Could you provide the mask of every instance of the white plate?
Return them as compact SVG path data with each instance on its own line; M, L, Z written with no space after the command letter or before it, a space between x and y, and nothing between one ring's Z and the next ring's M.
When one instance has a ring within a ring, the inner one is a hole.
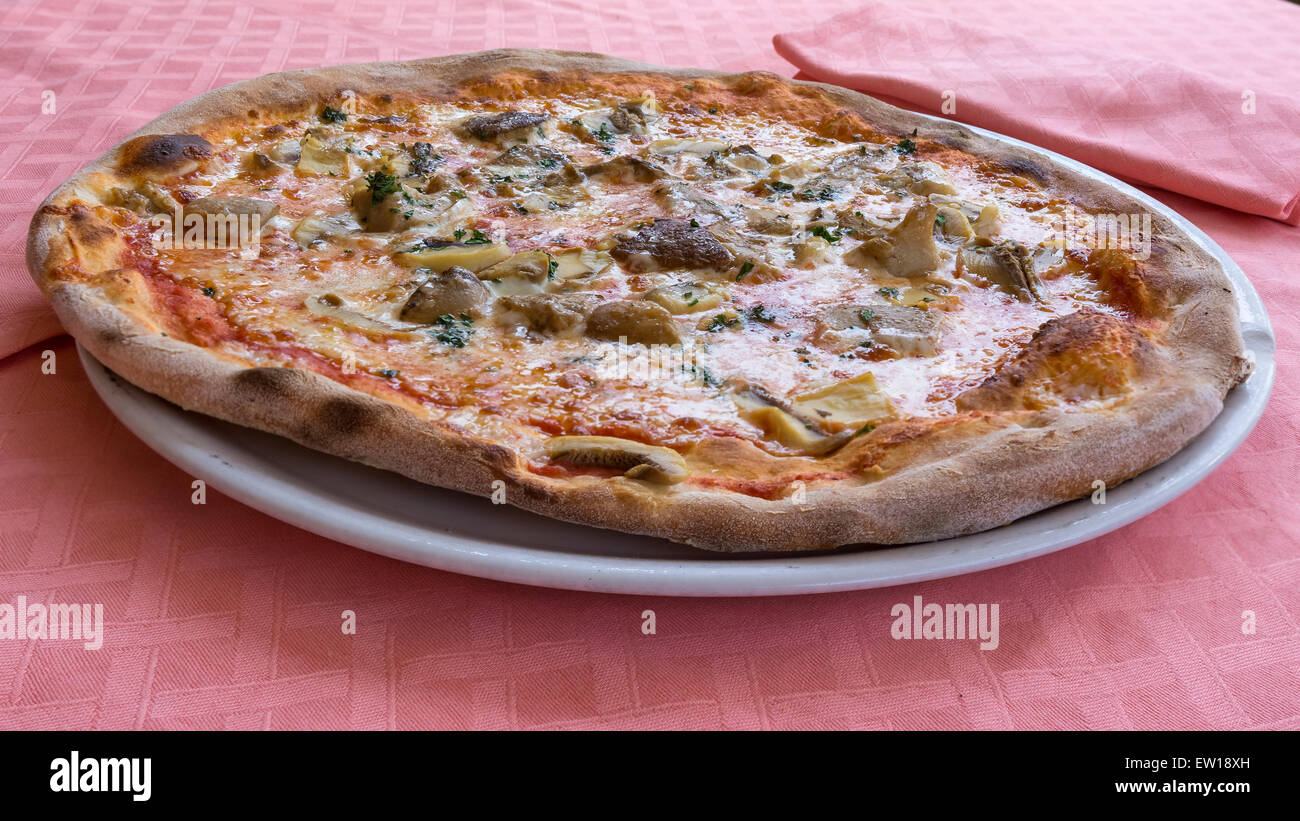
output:
M1155 215L1169 219L1223 262L1235 287L1246 345L1256 361L1254 374L1228 396L1223 413L1207 430L1171 459L1107 493L1104 506L1085 499L1061 505L987 532L930 543L888 548L847 548L826 554L791 554L750 558L714 554L661 540L559 522L473 496L426 486L406 478L307 449L281 438L184 411L115 377L82 349L81 356L93 386L117 417L150 447L183 470L249 506L314 533L379 554L448 571L518 583L579 590L646 595L729 596L804 594L881 587L978 571L1050 553L1110 532L1163 506L1204 478L1244 440L1264 410L1274 379L1274 338L1264 306L1241 270L1215 242L1167 206L1114 179L1074 161L990 132L981 132L1006 142L1028 147L1133 194Z

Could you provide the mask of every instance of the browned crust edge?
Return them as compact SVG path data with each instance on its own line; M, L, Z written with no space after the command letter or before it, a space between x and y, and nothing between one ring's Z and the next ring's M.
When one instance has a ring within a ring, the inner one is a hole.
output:
M690 488L656 489L628 479L552 479L529 473L514 452L308 371L248 366L159 333L92 287L53 279L48 273L68 257L65 220L44 207L73 198L92 175L110 170L116 146L52 193L32 220L27 245L27 266L69 332L102 362L133 383L183 407L290 438L306 446L396 472L429 484L488 496L496 479L506 482L509 503L553 518L669 539L727 552L817 549L855 543L893 544L933 540L985 530L1091 492L1097 479L1111 487L1171 457L1219 415L1224 395L1249 373L1230 283L1220 264L1173 225L1156 237L1153 260L1172 277L1173 317L1163 345L1175 361L1140 382L1131 400L1113 413L1044 412L961 429L933 442L930 460L895 470L876 482L854 487L809 487L801 502ZM217 89L174 108L132 135L173 133L280 104L288 106L350 88L362 94L450 87L510 69L604 72L645 72L679 78L714 78L726 82L745 76L705 70L665 68L595 54L540 50L496 50L408 62L351 65L277 73ZM763 75L795 87L817 89L835 103L898 135L919 127L923 136L1026 171L1097 209L1131 214L1143 210L1137 200L1090 177L1082 176L1034 150L1015 147L845 89Z

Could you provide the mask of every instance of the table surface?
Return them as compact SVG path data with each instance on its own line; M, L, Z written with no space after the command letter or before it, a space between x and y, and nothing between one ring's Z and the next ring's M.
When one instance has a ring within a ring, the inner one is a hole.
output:
M78 167L157 114L209 88L275 70L331 63L410 58L502 46L544 46L596 51L667 64L794 72L771 48L771 36L858 5L857 0L826 0L795 14L776 0L660 3L499 0L365 4L344 1L253 5L212 0L8 3L0 14L0 344L0 602L101 603L106 627L101 650L64 640L0 640L0 728L1235 728L1300 728L1300 519L1297 488L1300 412L1297 389L1300 229L1159 191L1152 192L1204 229L1240 263L1269 307L1278 339L1278 384L1256 433L1217 472L1168 507L1107 536L1047 557L973 575L897 588L812 597L700 600L584 594L495 583L406 565L320 539L210 492L204 505L191 504L191 479L149 451L109 414L90 389L69 341L28 280L22 262L26 220L45 194ZM1275 0L1250 0L1230 24L1205 25L1201 3L1102 1L1079 19L1071 4L997 0L1023 24L1159 59L1179 59L1279 93L1300 88L1300 65L1260 59L1259 37L1300 36L1300 11ZM986 652L970 641L906 641L890 638L891 608L918 595L927 603L998 603L1001 646ZM1134 19L1163 13L1178 37L1154 36ZM341 630L343 611L356 613L355 635ZM655 634L641 631L646 610L655 611ZM57 372L42 372L52 350Z

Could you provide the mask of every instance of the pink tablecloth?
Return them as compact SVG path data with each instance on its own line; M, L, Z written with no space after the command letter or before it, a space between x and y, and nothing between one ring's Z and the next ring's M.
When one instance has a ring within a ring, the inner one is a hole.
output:
M881 591L765 600L683 600L579 594L494 583L404 565L311 536L212 493L205 507L190 505L190 479L149 451L112 418L89 388L69 345L22 270L22 240L30 211L57 181L154 115L210 87L274 70L338 62L408 58L507 45L587 49L671 64L794 71L770 47L781 29L801 29L853 5L853 0L826 0L793 19L785 2L575 2L234 3L93 1L7 4L0 12L0 392L0 602L102 602L106 637L99 651L71 641L0 639L0 728L831 727L932 728L1300 728L1300 496L1297 492L1300 229L1173 195L1161 196L1220 241L1248 273L1270 308L1279 341L1279 382L1266 417L1240 451L1198 487L1166 508L1111 535L1051 556L971 576ZM1300 9L1276 0L1252 0L1221 16L1196 2L1152 3L1106 0L1079 18L1076 4L1000 0L1029 37L1147 58L1189 62L1227 82L1295 94L1300 64L1269 45L1300 41ZM918 594L929 602L999 603L1000 647L983 652L971 641L900 641L890 638L891 607ZM962 6L928 0L917 8L959 15ZM641 612L656 610L657 635L641 634ZM57 352L57 374L41 374L42 350ZM357 612L356 635L339 630L342 610ZM46 90L54 93L55 113L41 113ZM1243 632L1243 610L1254 613L1254 633Z

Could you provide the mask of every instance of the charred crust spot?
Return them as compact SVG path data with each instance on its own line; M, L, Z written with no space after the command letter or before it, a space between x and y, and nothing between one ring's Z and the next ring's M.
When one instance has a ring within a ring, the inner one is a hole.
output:
M1035 162L1030 159L1021 157L1014 157L1002 163L1003 167L1013 174L1028 178L1041 185L1047 184L1049 178L1047 172Z
M1139 317L1160 317L1168 312L1173 281L1167 272L1157 267L1146 266L1121 251L1113 249L1095 249L1089 255L1084 271L1093 276L1105 292L1108 303Z
M235 389L251 401L273 401L280 402L287 401L295 392L302 379L302 374L290 368L280 367L255 367L238 372L233 379Z
M356 437L374 424L377 415L375 409L358 399L342 397L327 400L315 413L309 424L311 430L326 437Z
M1105 397L1126 391L1129 387L1134 370L1152 354L1152 345L1137 327L1118 317L1092 310L1054 318L1043 324L1019 353L999 366L996 372L979 385L958 397L956 403L959 410L1005 409L1019 406L1039 410L1049 401ZM1046 386L1040 392L1030 389L1040 383Z
M70 228L78 244L88 249L107 244L117 237L117 233L89 209L81 205L74 205L69 212Z
M139 174L162 179L187 173L197 166L198 162L212 156L213 146L202 137L190 134L143 135L128 141L122 146L118 168L125 174Z

